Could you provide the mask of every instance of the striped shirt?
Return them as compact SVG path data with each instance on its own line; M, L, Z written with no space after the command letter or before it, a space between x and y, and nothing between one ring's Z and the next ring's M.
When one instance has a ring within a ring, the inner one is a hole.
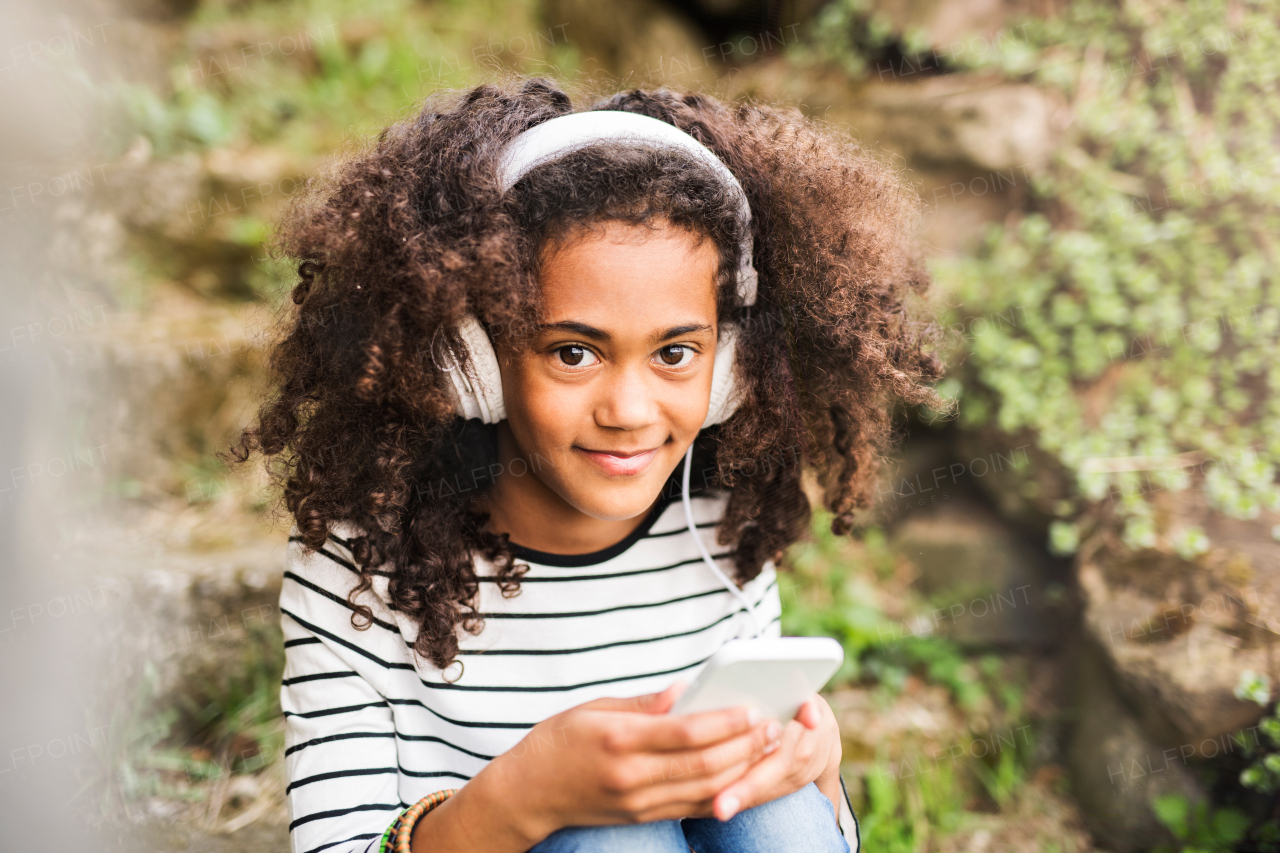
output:
M462 786L497 755L513 747L536 723L571 707L604 696L630 696L660 691L679 677L691 681L702 664L727 640L753 634L749 615L706 566L687 528L681 500L663 495L641 525L620 543L586 555L557 555L514 546L516 560L530 565L517 596L504 598L493 579L493 565L476 556L480 584L477 606L486 623L478 636L461 631L458 659L444 672L411 653L417 626L404 614L386 607L387 574L381 573L359 600L373 610L374 624L361 632L352 627L348 594L359 580L347 543L356 530L340 525L321 551L310 553L292 536L280 601L287 659L280 698L286 721L286 761L291 842L294 853L361 853L375 848L381 834L401 810L439 789ZM692 495L693 516L703 540L722 569L733 577L733 550L716 545L716 529L728 498L722 495ZM769 564L743 588L770 636L779 636L781 608L774 565Z

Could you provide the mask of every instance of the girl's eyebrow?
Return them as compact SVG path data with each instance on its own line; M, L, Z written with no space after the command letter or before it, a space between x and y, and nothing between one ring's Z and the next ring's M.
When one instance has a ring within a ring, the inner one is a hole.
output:
M560 321L562 322L540 324L538 332L555 331L562 331L571 332L579 336L606 342L611 341L612 337L608 332L585 323L574 321ZM652 337L653 341L660 342L694 333L714 331L710 325L691 323L671 327Z

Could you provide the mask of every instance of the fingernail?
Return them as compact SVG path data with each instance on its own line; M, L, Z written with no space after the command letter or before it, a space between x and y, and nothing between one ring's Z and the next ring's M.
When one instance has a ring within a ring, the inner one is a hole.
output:
M763 717L761 712L753 706L749 706L747 714L748 724L753 727L760 722Z
M735 797L729 796L722 801L722 805L725 816L721 819L726 821L733 817L740 807L740 801Z
M774 719L766 728L766 736L769 741L776 743L780 738L781 732L781 725Z
M767 743L763 750L763 754L767 755L770 754L778 748L779 744L776 740L774 740Z

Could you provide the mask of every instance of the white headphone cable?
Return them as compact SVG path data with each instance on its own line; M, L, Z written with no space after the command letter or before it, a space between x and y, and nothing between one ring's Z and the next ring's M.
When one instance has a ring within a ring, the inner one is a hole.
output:
M693 444L691 443L686 453L682 478L682 500L688 527L705 563L709 566L728 591L742 603L750 617L755 629L755 637L763 636L763 630L753 606L747 597L732 580L728 578L712 558L700 537L693 518L690 496L690 472L692 460Z

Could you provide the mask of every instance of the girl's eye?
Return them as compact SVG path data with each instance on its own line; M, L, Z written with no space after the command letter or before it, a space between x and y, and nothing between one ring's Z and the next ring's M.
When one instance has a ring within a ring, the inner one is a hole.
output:
M695 353L693 349L685 345L669 345L659 350L659 357L666 366L679 367L687 365Z
M562 363L568 366L577 367L589 366L595 363L589 360L596 358L593 352L584 347L576 345L568 345L558 348L557 353L559 353Z

